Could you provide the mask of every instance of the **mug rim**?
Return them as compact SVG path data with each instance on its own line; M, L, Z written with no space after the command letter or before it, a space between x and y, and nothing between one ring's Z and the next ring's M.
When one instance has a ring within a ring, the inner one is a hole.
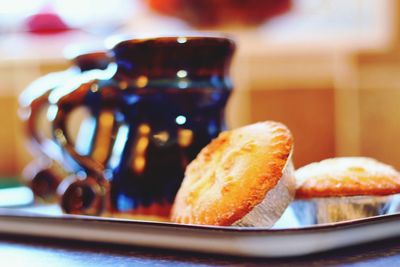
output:
M110 41L108 45L110 50L110 51L114 51L123 46L130 44L140 44L148 42L158 43L174 43L174 42L182 44L192 41L197 40L222 41L224 41L229 44L232 48L236 48L235 38L230 35L222 33L206 32L185 32L181 34L152 35L132 36L123 36L118 39L118 37L113 37L114 42Z

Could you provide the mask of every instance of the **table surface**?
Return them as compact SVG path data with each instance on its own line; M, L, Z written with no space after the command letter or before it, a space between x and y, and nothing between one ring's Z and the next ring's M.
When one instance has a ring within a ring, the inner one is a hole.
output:
M138 265L145 266L225 266L238 265L263 266L267 265L280 266L345 266L400 266L400 238L386 240L363 245L303 257L272 259L263 259L243 258L201 254L126 246L93 243L37 238L23 236L0 235L0 252L1 266L100 266L134 266Z

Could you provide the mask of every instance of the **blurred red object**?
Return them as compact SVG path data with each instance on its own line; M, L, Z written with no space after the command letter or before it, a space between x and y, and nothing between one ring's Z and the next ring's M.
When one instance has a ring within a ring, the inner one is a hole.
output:
M223 25L235 24L248 25L257 25L272 17L285 13L290 10L292 4L292 0L148 0L149 6L153 9L164 14L178 17L197 27L213 27Z
M28 17L25 22L28 33L29 32L37 34L50 34L63 32L71 29L51 7L45 5L39 12Z

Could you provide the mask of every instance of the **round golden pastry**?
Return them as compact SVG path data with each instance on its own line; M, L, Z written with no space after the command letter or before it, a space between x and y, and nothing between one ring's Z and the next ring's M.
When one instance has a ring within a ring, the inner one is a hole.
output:
M285 168L290 159L291 152L293 148L293 138L287 127L277 122L267 121L250 125L230 131L223 132L200 152L198 156L188 165L183 182L177 194L172 210L172 220L177 223L227 226L235 223L244 217L266 198L267 193L271 191L277 185L283 174ZM292 198L294 194L294 176L293 183Z
M388 165L371 158L363 157L343 157L339 158L333 158L310 164L298 169L295 174L296 178L296 198L300 199L352 196L380 196L400 193L400 174L392 167Z

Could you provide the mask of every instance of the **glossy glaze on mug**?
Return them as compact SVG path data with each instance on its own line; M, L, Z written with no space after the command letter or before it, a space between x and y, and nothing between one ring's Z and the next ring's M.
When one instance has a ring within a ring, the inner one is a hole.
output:
M166 37L162 38L124 41L116 45L112 51L117 67L116 73L112 79L96 81L85 84L58 102L59 111L55 121L55 134L59 141L66 140L65 149L90 173L105 172L110 182L109 211L116 213L123 213L147 215L168 216L172 202L183 178L186 166L196 156L198 152L225 128L224 117L224 108L232 88L228 72L234 45L230 39L207 37ZM68 144L69 138L65 136L66 128L65 120L69 112L80 105L100 105L105 110L113 111L115 117L121 117L119 128L110 158L105 165L77 154L72 146Z

